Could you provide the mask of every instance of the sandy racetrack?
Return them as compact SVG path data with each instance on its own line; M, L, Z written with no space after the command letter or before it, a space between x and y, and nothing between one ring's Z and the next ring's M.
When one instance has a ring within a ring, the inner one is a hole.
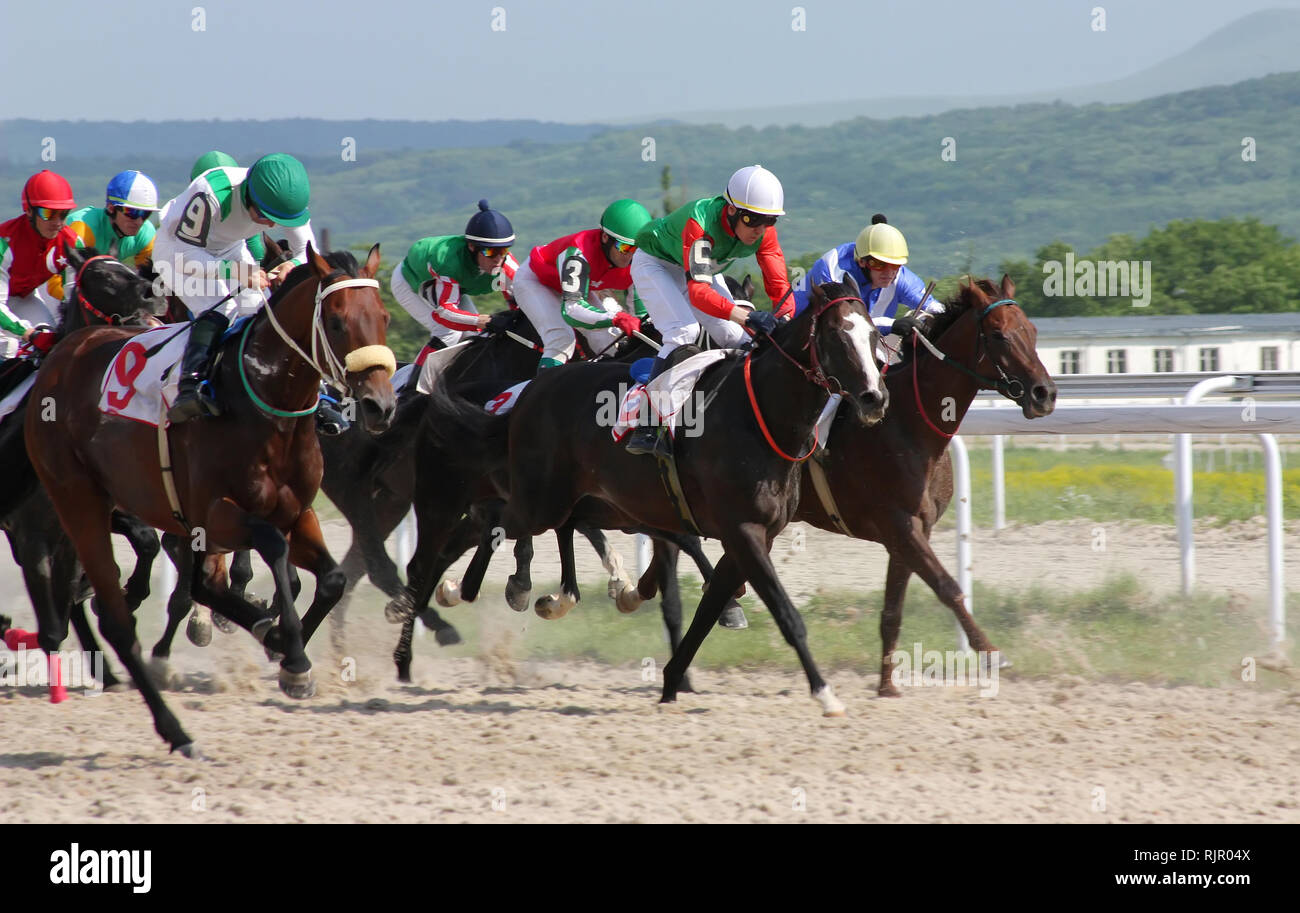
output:
M6 821L718 821L1054 821L1059 822L1300 821L1300 688L1162 688L1064 677L1031 680L1004 673L997 697L979 698L975 688L913 688L897 701L875 698L875 675L838 671L828 677L849 710L844 719L822 719L798 673L693 671L699 694L685 694L673 710L657 708L658 684L642 680L641 668L512 660L487 648L478 658L440 656L430 637L418 641L414 685L394 683L388 656L396 631L379 620L373 590L363 589L348 626L348 653L356 660L356 681L341 681L339 658L324 635L310 646L320 687L316 698L296 703L276 690L275 670L246 634L219 635L205 652L178 638L175 659L184 687L168 699L210 759L201 764L166 755L137 693L80 694L55 708L38 687L0 687L4 740L0 763ZM1066 584L1086 585L1115 570L1138 569L1157 591L1178 586L1171 529L1104 523L1110 547L1101 553L1088 548L1095 524L1075 522L981 534L976 541L976 572L1014 580L1060 579L1064 561L1075 570ZM773 552L795 601L824 585L875 588L883 578L883 551L813 531L796 551L788 530ZM1205 586L1256 594L1263 591L1263 542L1251 524L1200 533L1198 560ZM9 614L28 627L32 617L10 565L3 576ZM550 549L539 547L536 580L554 574ZM141 612L146 643L151 643L160 608ZM599 580L599 570L584 548L579 579ZM345 526L329 531L338 556L347 540ZM938 547L950 567L951 532ZM1296 555L1297 529L1290 529L1287 554ZM487 600L478 611L510 612ZM559 624L582 624L577 613Z

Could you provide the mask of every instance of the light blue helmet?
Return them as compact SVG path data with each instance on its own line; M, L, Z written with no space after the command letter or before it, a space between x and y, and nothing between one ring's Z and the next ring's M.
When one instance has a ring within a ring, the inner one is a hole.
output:
M153 181L143 173L133 170L128 170L115 175L108 184L106 195L106 207L123 207L147 211L155 211L159 210L157 189Z

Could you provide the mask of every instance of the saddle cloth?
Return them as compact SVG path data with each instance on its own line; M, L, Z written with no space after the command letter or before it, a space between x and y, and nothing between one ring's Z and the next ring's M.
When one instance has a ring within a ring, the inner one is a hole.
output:
M105 414L119 416L155 426L175 399L180 371L175 368L180 362L189 333L189 327L170 325L135 335L118 353L110 363L102 381L98 408ZM158 352L146 359L145 352L164 340L169 340Z
M675 365L646 384L635 384L621 397L617 419L611 428L611 434L615 441L621 441L628 432L638 426L640 413L648 404L648 418L655 425L667 424L673 433L681 425L683 406L690 398L696 384L706 370L727 355L728 350L718 349L701 352Z
M32 373L23 380L0 401L0 423L8 418L23 401L34 384L36 379L36 374Z

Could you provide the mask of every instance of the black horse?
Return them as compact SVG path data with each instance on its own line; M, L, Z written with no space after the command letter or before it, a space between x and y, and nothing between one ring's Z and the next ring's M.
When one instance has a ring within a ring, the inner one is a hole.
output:
M675 445L682 492L700 532L720 540L725 550L681 645L664 670L663 702L675 701L685 671L731 595L748 579L799 656L814 697L827 715L843 714L843 707L820 674L807 647L803 622L776 576L768 555L773 539L792 519L798 503L801 462L814 451L815 427L832 391L841 393L863 423L879 422L889 400L873 355L879 336L861 301L840 284L829 283L814 290L808 308L747 355L728 358L703 374L695 394L713 396L697 437L682 436ZM690 530L686 518L660 487L655 459L629 455L600 423L598 403L627 380L622 366L576 365L564 371L546 372L529 386L508 418L483 429L482 448L498 454L503 443L508 444L509 498L504 518L505 536L515 538L564 526L583 497L597 497L650 528L679 533Z
M24 417L28 408L56 409L55 403L30 405L25 397L0 424L0 472L7 480L0 498L0 526L7 535L15 562L19 565L38 621L37 645L48 654L56 653L66 637L70 621L87 653L100 650L85 616L84 597L78 586L80 574L76 554L32 468L23 437ZM118 260L89 249L67 251L69 267L77 274L74 291L62 305L58 339L82 327L112 323L127 325L157 324L167 310L166 300L154 295L152 285ZM148 596L150 571L160 546L153 530L128 515L114 511L111 527L130 541L137 555L136 567L124 586L128 604L135 608ZM8 361L3 370L29 376L36 371L37 362L17 359ZM106 665L102 684L108 689L121 684ZM57 421L57 410L49 418Z

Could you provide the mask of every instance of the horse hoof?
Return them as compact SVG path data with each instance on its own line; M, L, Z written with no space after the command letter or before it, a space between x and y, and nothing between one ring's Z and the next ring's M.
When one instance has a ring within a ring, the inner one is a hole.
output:
M628 584L615 597L616 607L621 614L630 614L636 612L644 601L636 587Z
M176 745L172 746L172 751L179 753L184 757L191 760L204 760L204 756L196 743L191 742L180 745Z
M440 582L435 590L435 600L441 607L452 607L460 604L461 600L459 583L447 578Z
M146 670L155 687L161 690L173 690L180 682L167 657L152 656Z
M212 635L212 614L209 608L196 605L187 622L186 631L187 637L194 646L205 647L210 644Z
M613 600L617 600L620 594L631 585L628 581L621 577L610 577L608 581L607 592L609 598Z
M403 666L398 664L397 679L400 683L408 684L412 682L409 665Z
M300 673L294 673L282 667L279 674L279 685L282 691L291 698L302 700L313 697L316 692L316 686L310 670Z
M846 711L845 707L833 693L829 685L825 685L823 688L813 694L814 699L821 705L824 717L844 717Z
M440 628L435 629L435 638L437 643L441 646L449 646L461 643L462 639L457 630L452 626L448 624Z
M695 693L695 691L688 677L684 675L681 680L678 687L678 692Z
M527 610L531 591L531 587L525 589L518 586L513 576L508 578L505 590L505 597L508 604L513 611L521 613Z
M405 624L414 614L414 601L409 591L404 589L401 593L394 597L385 605L384 612L386 620L393 624Z
M892 698L900 698L902 695L902 691L887 678L882 675L882 683L879 687L877 692L879 697Z
M718 621L718 626L729 629L735 630L746 629L748 626L748 622L742 608L737 604L732 604L724 609Z
M105 685L103 690L110 693L119 693L129 691L130 687L129 683L119 682Z
M211 613L213 625L224 634L233 634L237 629L237 625L225 616L215 611Z
M538 616L547 620L555 620L565 617L577 603L577 599L569 593L562 594L550 594L537 600L534 609Z

